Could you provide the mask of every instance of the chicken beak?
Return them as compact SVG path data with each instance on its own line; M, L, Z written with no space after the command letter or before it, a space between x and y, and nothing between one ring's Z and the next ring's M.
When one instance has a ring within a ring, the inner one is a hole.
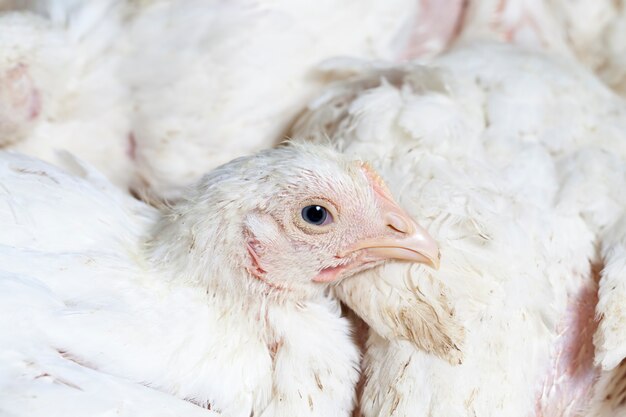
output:
M437 244L431 236L421 227L406 215L402 216L395 213L388 213L387 217L388 225L388 235L361 241L351 247L348 252L363 251L367 258L373 260L389 260L394 259L425 264L437 270L440 264L440 252Z
M386 239L370 242L371 246L365 248L368 255L382 260L391 259L402 260L425 264L436 270L439 269L440 261L440 253L435 242L430 237L423 229L419 228L417 232L402 240Z
M386 193L379 194L382 211L383 226L381 234L377 237L363 240L358 242L344 254L361 251L368 260L389 260L394 259L425 264L437 270L440 264L440 252L437 244L427 231L420 226Z

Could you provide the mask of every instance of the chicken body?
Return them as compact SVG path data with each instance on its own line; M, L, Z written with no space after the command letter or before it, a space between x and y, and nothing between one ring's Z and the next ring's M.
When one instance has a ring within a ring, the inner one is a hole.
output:
M400 59L412 42L412 26L422 11L415 0L377 0L337 2L325 0L316 2L285 0L277 1L239 0L231 2L192 0L184 3L169 1L153 2L137 12L129 30L133 50L127 62L125 77L133 88L136 106L133 133L138 149L137 157L141 186L147 186L159 196L176 197L182 186L195 181L204 171L235 157L266 148L282 140L293 118L327 81L313 70L323 61L336 56L348 55L371 59Z
M178 198L183 187L196 181L205 172L233 158L280 143L294 116L328 80L317 76L314 68L328 58L347 55L368 59L400 60L440 49L453 25L448 25L440 37L432 34L430 17L441 16L437 8L423 7L417 0L377 0L341 2L292 0L170 1L137 2L121 0L70 1L60 0L3 1L0 66L0 144L53 161L56 148L67 150L94 164L119 185L149 190L157 197ZM19 19L9 10L22 9Z
M624 185L626 108L623 101L577 64L503 45L486 43L458 48L434 60L429 67L355 64L353 78L336 84L312 103L294 127L294 133L322 141L327 134L341 151L370 159L411 213L424 220L441 245L443 264L437 273L394 263L366 273L359 286L348 280L339 287L339 295L368 322L371 328L365 359L365 383L360 406L364 416L462 416L595 415L606 405L606 387L602 386L623 355L620 335L623 276L620 261L611 258L623 240L617 225L626 203L615 191ZM603 316L596 335L597 270L606 262L599 293L598 313ZM606 248L601 255L597 255L596 242ZM611 408L619 403L614 392ZM611 382L618 389L620 378Z
M420 260L423 252L436 262L436 247L419 246L431 240L381 189L382 183L370 176L373 171L323 148L302 145L282 148L232 162L205 176L180 203L162 213L125 195L97 174L74 160L67 160L76 177L37 160L10 153L1 154L0 181L3 190L0 217L3 232L0 242L2 301L0 372L2 414L25 416L43 413L60 416L111 413L126 415L201 415L183 399L230 416L349 415L353 409L359 354L336 300L328 295L328 284L392 258ZM301 212L311 204L325 205L332 214L320 225L308 222Z

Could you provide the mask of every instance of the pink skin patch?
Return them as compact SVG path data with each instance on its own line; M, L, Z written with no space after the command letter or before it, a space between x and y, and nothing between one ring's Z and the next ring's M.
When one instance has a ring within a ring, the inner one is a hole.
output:
M366 162L361 162L360 166L363 172L367 178L370 185L373 188L374 192L384 200L389 200L393 202L393 198L387 186L383 180L377 172Z
M0 99L4 103L0 103L0 108L3 108L12 113L7 118L14 120L22 119L28 121L34 120L41 113L41 99L40 94L28 72L28 67L24 64L20 64L10 69L0 77Z
M446 48L456 36L466 7L466 0L420 0L420 5L417 19L413 24L408 43L398 60L409 60L423 56L439 52Z
M136 139L133 132L129 132L128 136L127 138L128 142L126 150L126 153L129 158L134 161L136 160L136 156L137 144Z
M598 272L594 267L594 279L584 284L575 295L571 298L566 312L558 326L559 333L549 373L546 378L537 399L535 408L537 417L581 417L592 396L592 388L599 375L599 370L593 365L594 348L592 339L598 324L595 315L595 310L598 300L597 292L598 288L597 281Z
M38 117L41 112L41 97L28 71L28 67L24 64L19 64L3 73L0 73L0 146L4 146L23 139L30 131L34 123L32 122Z
M501 0L496 10L497 16L494 17L492 27L497 31L502 33L506 42L514 42L517 38L518 33L529 30L533 32L536 38L540 40L543 46L547 46L543 36L542 31L534 16L528 10L524 9L518 19L514 22L506 23L502 17L506 11L508 0Z
M0 146L4 146L18 141L26 137L34 125L34 122L41 113L41 99L40 94L28 72L28 67L24 64L19 64L0 74Z
M375 259L369 259L367 255L363 256L362 252L348 262L344 264L333 267L329 267L322 270L313 280L314 282L325 283L336 281L339 279L352 275L357 272L373 266L373 265L379 261ZM347 274L344 272L350 272Z
M325 268L313 279L314 282L325 283L331 282L337 279L340 274L349 268L352 264L345 264L336 266Z
M264 281L264 276L266 272L261 266L261 262L259 257L254 247L256 242L250 241L246 245L247 250L252 262L252 267L248 268L248 271L255 277Z

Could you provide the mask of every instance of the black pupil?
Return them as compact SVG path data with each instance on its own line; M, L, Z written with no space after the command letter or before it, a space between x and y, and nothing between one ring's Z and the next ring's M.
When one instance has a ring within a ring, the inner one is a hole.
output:
M319 225L323 224L326 219L328 214L326 209L324 207L317 205L311 205L303 208L302 213L302 218L307 222L315 225Z

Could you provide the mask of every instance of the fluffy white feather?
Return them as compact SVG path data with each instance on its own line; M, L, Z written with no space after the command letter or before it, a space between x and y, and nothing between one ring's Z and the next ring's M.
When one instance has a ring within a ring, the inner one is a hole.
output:
M130 32L132 48L124 73L135 93L136 117L133 127L140 178L139 186L149 186L159 195L174 197L180 192L180 187L194 181L205 171L228 160L272 145L283 138L291 120L326 81L313 72L315 65L324 60L339 55L351 55L365 58L392 59L400 57L410 40L412 24L419 11L415 0L382 1L378 0L337 2L331 1L275 1L241 0L230 2L193 0L184 2L164 1L151 2L135 13Z

